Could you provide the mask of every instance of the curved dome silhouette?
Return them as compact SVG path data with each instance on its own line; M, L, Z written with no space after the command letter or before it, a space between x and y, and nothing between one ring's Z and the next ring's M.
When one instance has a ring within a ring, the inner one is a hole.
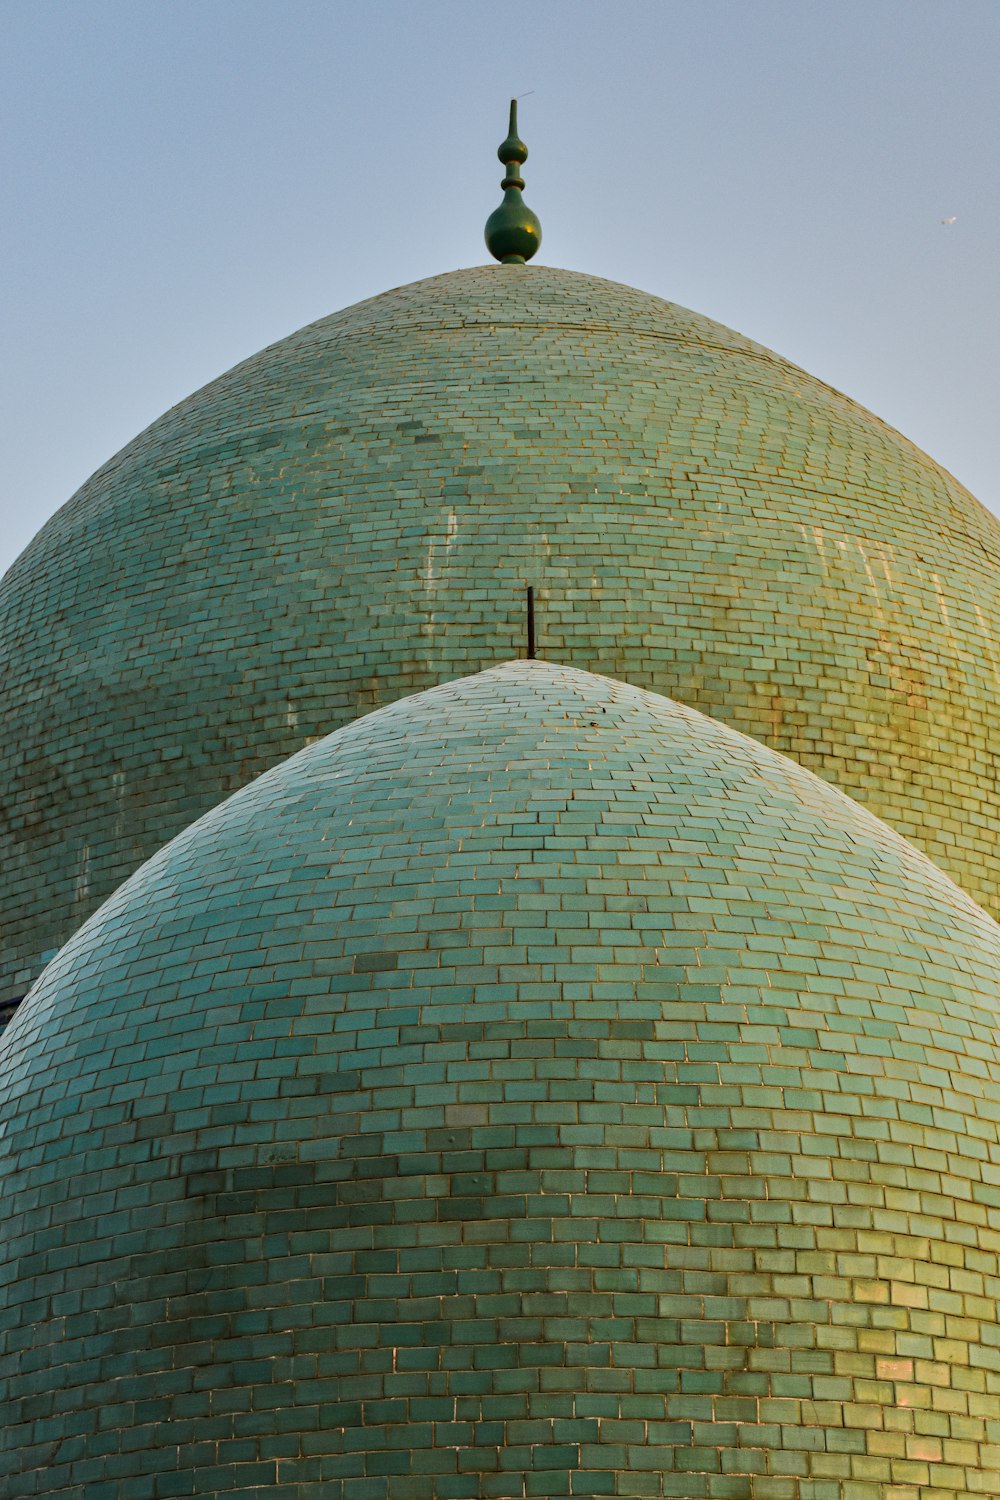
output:
M520 653L525 585L535 586L541 654L669 693L794 757L886 818L987 905L996 900L998 792L997 523L938 466L864 410L779 357L709 320L627 287L550 267L488 267L452 273L387 293L314 324L246 361L165 415L94 476L38 536L0 587L1 878L8 994L144 859L225 795L314 738L383 703Z
M165 1472L171 1493L325 1492L341 1497L641 1494L811 1498L823 1494L996 1493L997 1224L999 928L925 857L841 793L758 743L647 691L545 663L514 662L396 703L307 748L205 816L141 869L54 959L0 1042L0 1152L4 1378L20 1370L1 1444L18 1496L103 1492Z

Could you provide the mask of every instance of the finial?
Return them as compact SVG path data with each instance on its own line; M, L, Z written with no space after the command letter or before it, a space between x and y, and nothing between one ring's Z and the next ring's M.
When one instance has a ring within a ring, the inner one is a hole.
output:
M509 132L496 154L507 170L500 186L504 189L504 202L490 215L485 228L486 245L494 258L506 264L523 264L535 254L541 242L541 227L538 218L523 201L522 194L525 184L517 169L527 160L528 149L517 133L517 99L512 99L510 106Z

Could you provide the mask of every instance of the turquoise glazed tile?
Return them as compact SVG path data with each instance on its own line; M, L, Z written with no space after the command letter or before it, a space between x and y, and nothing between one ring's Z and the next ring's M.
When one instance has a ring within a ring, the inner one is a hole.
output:
M307 748L208 813L142 867L62 949L0 1040L0 1491L6 1500L186 1496L302 1500L472 1500L610 1495L753 1500L946 1500L1000 1494L1000 1183L999 928L945 874L877 818L791 760L691 710L629 685L543 662L513 662L396 702Z
M995 912L998 874L999 526L951 477L869 413L770 352L718 324L651 296L592 277L534 265L477 267L401 288L315 323L241 364L165 415L99 471L37 537L0 586L0 1001L23 994L44 960L145 859L223 797L314 739L391 700L518 655L524 638L524 586L535 586L540 650L551 659L663 691L786 753L877 812ZM580 957L580 985L598 983L589 959ZM540 938L527 962L545 964Z

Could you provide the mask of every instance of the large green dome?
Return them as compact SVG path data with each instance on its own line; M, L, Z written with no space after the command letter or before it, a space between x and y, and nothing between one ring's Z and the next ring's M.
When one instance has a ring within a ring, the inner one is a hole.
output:
M522 661L386 707L309 748L207 815L140 870L56 957L0 1042L2 1450L0 1488L12 1498L174 1495L403 1500L597 1496L825 1500L997 1494L1000 1369L998 1186L1000 929L929 861L854 802L771 750L655 695L583 673Z
M996 903L998 691L997 523L942 470L864 410L773 354L711 321L624 286L546 267L487 266L404 287L318 322L247 361L167 414L101 470L43 530L0 587L0 893L3 994L20 993L41 962L145 858L226 794L307 742L381 703L518 654L523 638L523 587L536 587L540 650L554 659L665 691L793 756L885 817L986 904Z

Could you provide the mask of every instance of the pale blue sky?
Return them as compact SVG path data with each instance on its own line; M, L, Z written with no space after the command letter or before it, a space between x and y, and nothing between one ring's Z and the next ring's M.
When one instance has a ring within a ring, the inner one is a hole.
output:
M943 463L999 512L1000 317L1000 0L539 0L522 7L453 0L0 0L0 265L0 569L88 474L166 408L246 355L314 318L393 285L485 260L481 225L499 198L498 146L511 93L524 94L520 128L531 149L526 197L543 222L542 260L634 284L731 324L865 403Z

